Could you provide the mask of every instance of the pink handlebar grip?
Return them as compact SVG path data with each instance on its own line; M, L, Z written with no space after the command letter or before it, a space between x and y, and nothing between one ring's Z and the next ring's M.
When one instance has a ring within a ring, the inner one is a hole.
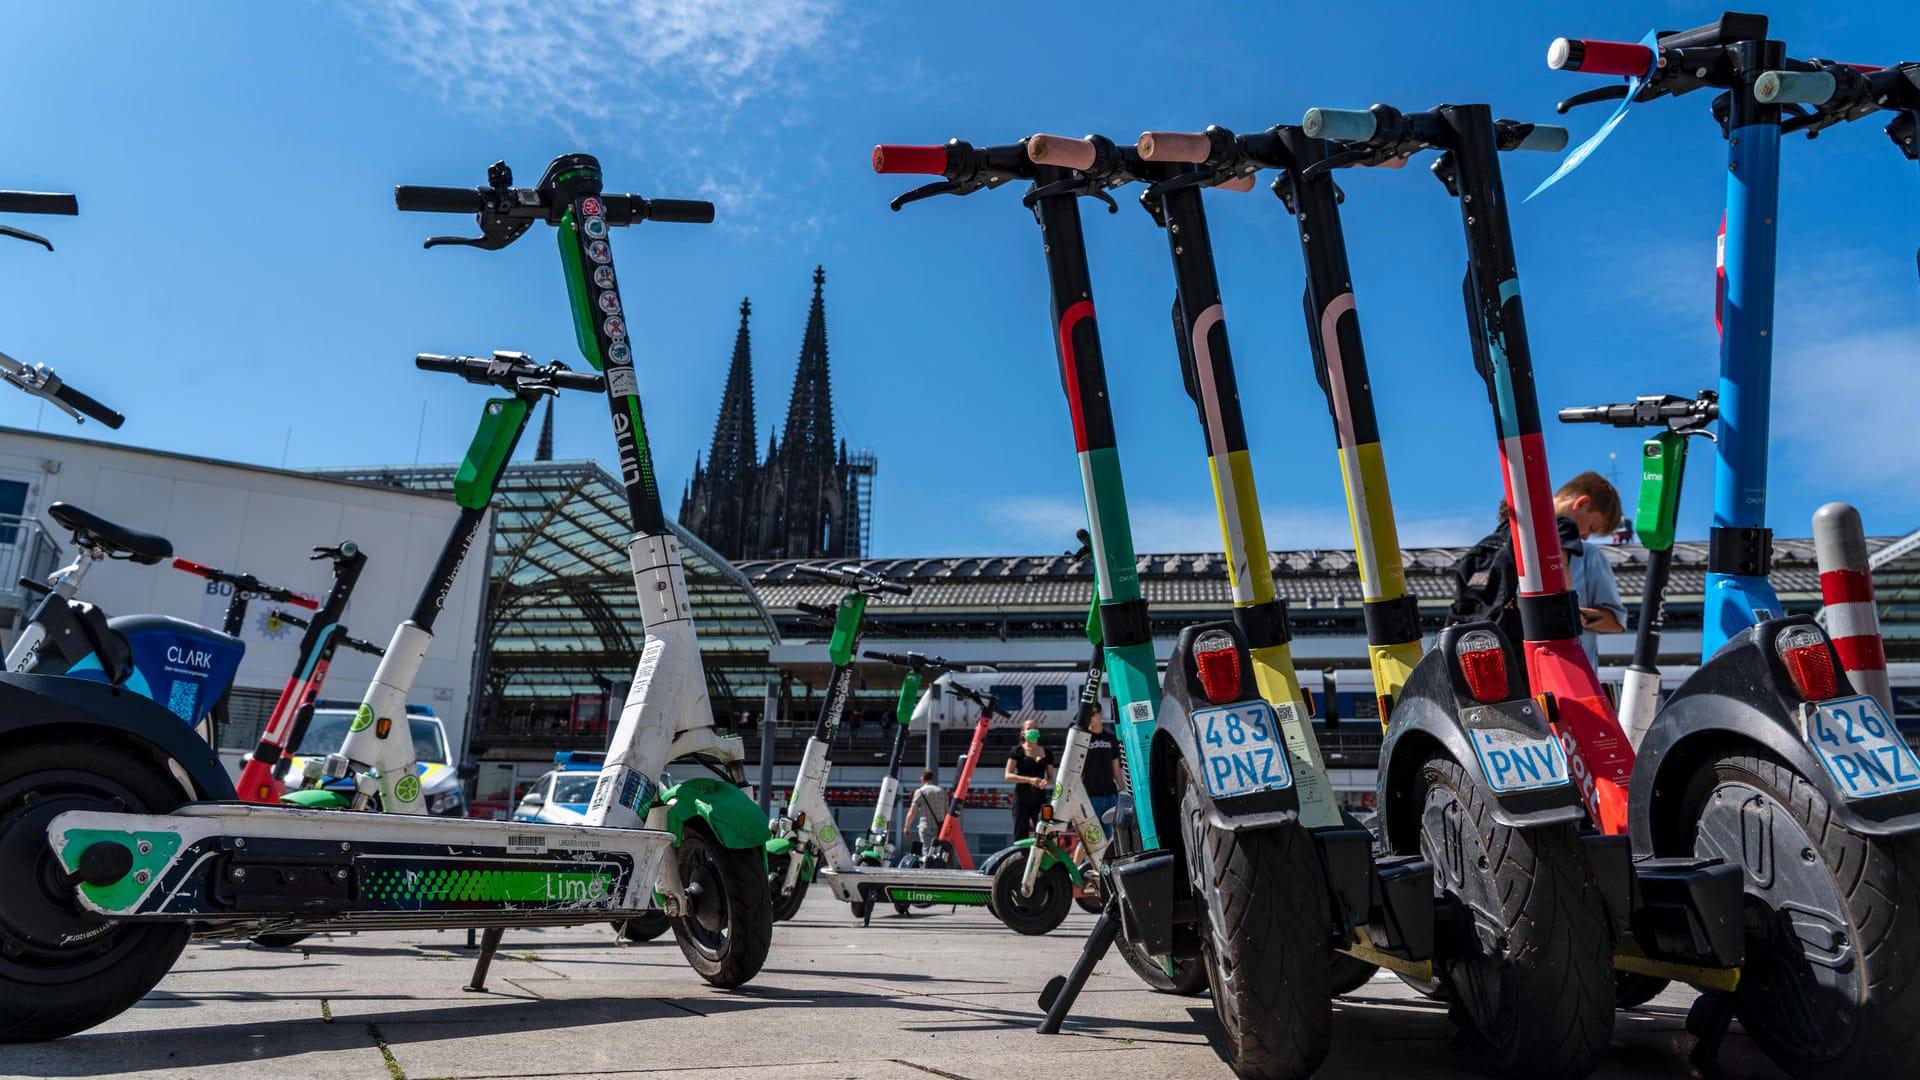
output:
M1027 153L1030 160L1036 164L1082 170L1092 166L1097 156L1097 148L1093 143L1084 139L1053 135L1037 134L1027 140Z
M914 174L945 175L948 163L947 149L943 146L922 146L881 144L874 147L872 154L872 165L875 172L883 174Z
M1142 134L1137 143L1137 151L1142 159L1150 162L1189 163L1199 164L1206 162L1212 151L1212 144L1207 135L1196 133L1161 131L1150 131Z
M1650 74L1655 58L1653 50L1641 44L1578 39L1559 38L1552 43L1548 51L1548 67L1557 70L1569 70L1596 74L1640 77Z
M1231 179L1215 185L1218 190L1241 192L1251 191L1255 185L1255 176L1244 176Z

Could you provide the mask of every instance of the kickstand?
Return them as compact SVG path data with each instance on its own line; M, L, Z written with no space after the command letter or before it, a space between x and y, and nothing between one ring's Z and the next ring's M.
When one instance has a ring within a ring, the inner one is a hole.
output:
M1710 990L1702 994L1691 1007L1686 1022L1686 1030L1698 1040L1689 1055L1689 1063L1695 1068L1704 1072L1712 1067L1734 1014L1732 994Z
M876 902L875 892L873 886L862 884L860 888L864 904L864 912L862 924L863 928L870 926L871 919Z
M1039 1000L1047 1014L1037 1029L1040 1034L1051 1035L1058 1033L1066 1016L1096 965L1105 955L1114 942L1120 927L1110 908L1100 914L1078 960L1068 975L1053 977L1046 985Z
M503 936L503 928L496 927L485 929L482 934L480 951L470 983L462 989L469 992L482 993L486 992L486 979L490 965Z

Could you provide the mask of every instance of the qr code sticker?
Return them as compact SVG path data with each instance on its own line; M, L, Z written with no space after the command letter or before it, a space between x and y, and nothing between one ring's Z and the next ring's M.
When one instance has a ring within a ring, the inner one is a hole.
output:
M192 722L197 719L195 708L197 702L198 688L197 684L185 681L176 681L171 684L168 707L171 711L184 720Z
M1132 723L1139 724L1152 724L1155 720L1153 703L1146 701L1138 701L1128 705L1129 716Z

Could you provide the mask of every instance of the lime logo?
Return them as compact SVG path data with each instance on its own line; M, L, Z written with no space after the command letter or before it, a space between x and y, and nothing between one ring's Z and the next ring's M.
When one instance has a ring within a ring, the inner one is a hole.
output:
M408 775L402 777L396 782L394 790L395 796L401 803L412 803L420 797L420 783L417 776Z
M837 831L833 825L823 825L818 831L818 836L821 843L829 844L834 843L837 837Z
M366 730L374 724L374 714L369 705L360 705L350 726L350 731L355 732Z

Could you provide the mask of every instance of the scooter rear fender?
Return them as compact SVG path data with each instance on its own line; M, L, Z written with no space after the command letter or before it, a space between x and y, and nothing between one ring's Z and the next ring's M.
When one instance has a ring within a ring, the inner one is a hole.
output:
M1394 706L1381 749L1376 805L1381 809L1389 850L1402 853L1418 852L1421 809L1419 774L1421 765L1436 749L1445 753L1488 795L1487 807L1497 823L1514 829L1581 822L1586 812L1572 780L1547 786L1501 792L1492 782L1470 739L1468 714L1477 709L1498 716L1503 726L1541 740L1553 739L1542 710L1527 692L1525 669L1516 650L1500 635L1507 656L1508 694L1506 701L1482 707L1469 693L1455 653L1460 638L1470 632L1485 630L1500 633L1491 622L1450 627L1442 631L1434 648L1416 665Z
M1800 713L1803 705L1772 644L1779 633L1791 625L1815 625L1811 616L1798 615L1760 622L1734 636L1676 690L1651 725L1642 743L1630 792L1630 830L1636 853L1691 854L1691 825L1678 819L1693 774L1708 760L1732 747L1751 746L1782 761L1822 792L1837 824L1863 836L1896 836L1920 831L1920 791L1849 800L1805 740ZM1835 655L1833 661L1842 697L1855 692ZM1686 829L1686 835L1656 835L1653 823Z
M136 751L153 757L159 770L173 762L191 788L187 793L194 801L223 801L237 799L233 780L222 768L212 748L167 708L131 691L105 683L57 676L0 673L0 742L9 743L93 734L104 735Z

